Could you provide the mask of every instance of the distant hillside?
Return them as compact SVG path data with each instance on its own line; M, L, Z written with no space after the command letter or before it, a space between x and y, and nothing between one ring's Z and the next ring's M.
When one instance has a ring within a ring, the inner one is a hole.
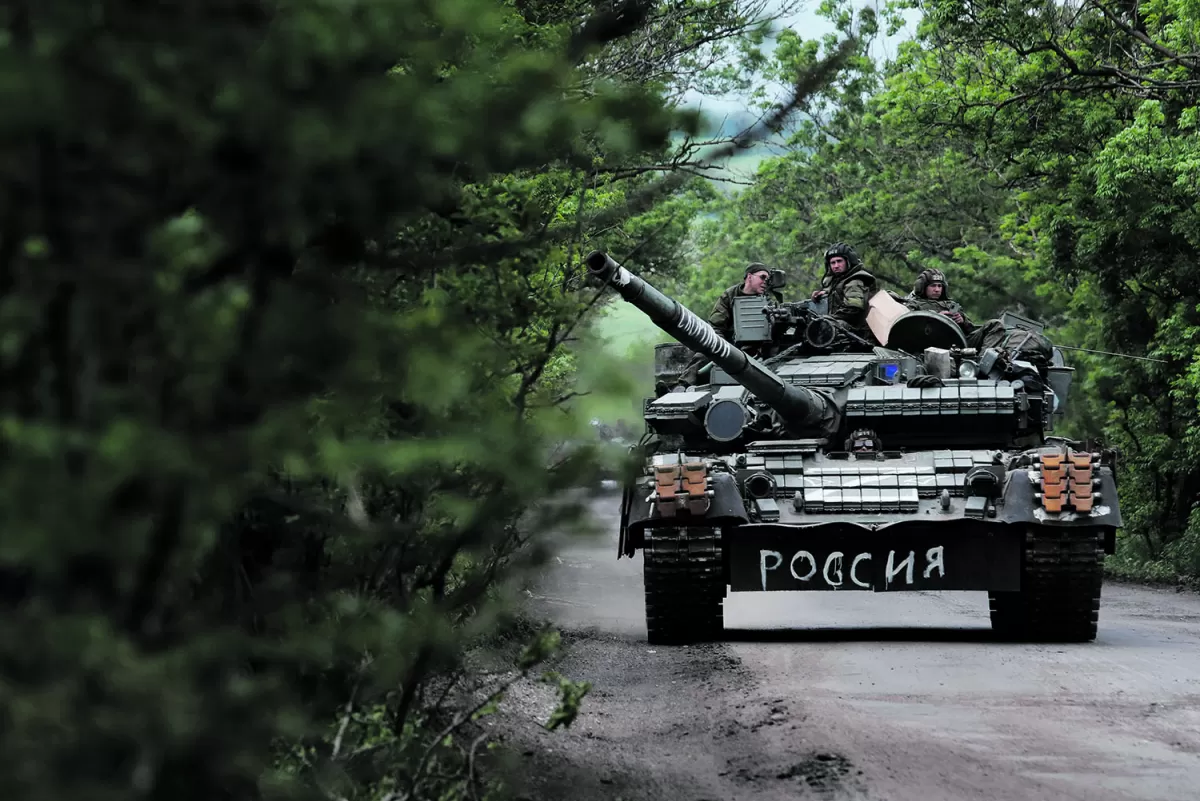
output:
M761 162L779 156L788 151L787 142L793 131L791 125L778 133L739 152L711 171L715 186L723 193L729 194L739 191L743 186L732 181L748 182L753 179ZM731 137L744 132L760 122L760 115L743 109L718 112L706 111L706 127L698 134L697 139L704 141ZM685 138L682 134L675 134L672 138L673 144L681 144Z
M638 354L638 358L644 358L648 355L652 358L653 346L659 343L672 341L671 337L658 328L646 315L633 306L623 302L614 302L604 310L598 322L597 326L603 345L610 354L617 357L624 357L632 352Z

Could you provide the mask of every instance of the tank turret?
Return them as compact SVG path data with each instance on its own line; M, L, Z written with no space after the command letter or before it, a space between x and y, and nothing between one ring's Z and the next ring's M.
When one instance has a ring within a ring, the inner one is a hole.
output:
M603 252L593 251L584 259L590 274L610 286L626 301L647 315L659 328L685 346L709 359L723 370L735 381L776 412L787 428L798 434L827 436L838 430L841 416L839 406L831 393L789 384L757 360L723 338L705 321L640 278L632 274Z

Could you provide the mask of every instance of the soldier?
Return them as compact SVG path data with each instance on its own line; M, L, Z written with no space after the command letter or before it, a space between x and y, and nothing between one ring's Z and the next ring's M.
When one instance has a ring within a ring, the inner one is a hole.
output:
M848 452L865 453L877 453L882 451L882 441L873 429L855 429L844 443L844 450Z
M733 340L733 301L734 297L760 295L768 291L769 271L765 265L755 262L746 266L743 283L728 287L717 300L707 320L724 339ZM772 290L769 297L776 302L782 301L780 296Z
M938 270L926 269L919 274L909 295L902 300L907 307L914 310L931 311L947 316L959 325L969 346L978 350L993 347L1022 354L1024 358L1047 360L1052 354L1048 342L1043 336L1029 332L1006 329L999 319L988 320L977 326L964 314L961 305L951 299L945 274Z
M926 269L919 274L914 283L913 289L902 301L909 309L934 312L947 316L959 325L965 335L969 336L976 327L965 315L960 304L950 299L947 280L943 272L932 269Z
M825 272L821 282L821 288L812 293L813 300L829 296L829 314L847 323L859 333L866 333L865 326L868 299L875 293L876 280L871 274L866 272L861 259L851 246L840 242L831 246L824 254Z
M746 265L743 282L728 287L716 301L707 320L718 334L727 340L733 340L733 298L740 296L753 296L763 294L769 290L768 283L770 276L769 269L763 264L755 262ZM698 380L700 368L709 360L702 355L697 353L689 362L681 374L678 382L686 386L694 385ZM770 289L770 305L781 300L780 294Z

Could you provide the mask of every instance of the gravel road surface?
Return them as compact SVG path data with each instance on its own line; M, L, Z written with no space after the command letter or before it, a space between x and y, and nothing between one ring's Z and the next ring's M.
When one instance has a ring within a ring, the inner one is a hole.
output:
M1098 640L1086 645L1016 645L991 642L985 593L813 593L731 594L726 601L726 643L685 647L649 646L645 641L640 558L616 560L616 498L599 498L593 506L604 535L563 548L534 592L533 607L562 625L571 649L560 671L594 683L580 717L568 731L547 732L538 727L554 704L540 687L520 687L505 721L506 738L523 760L519 792L532 801L608 799L674 801L807 798L935 801L1052 799L1190 801L1200 800L1200 596L1112 583L1105 585Z

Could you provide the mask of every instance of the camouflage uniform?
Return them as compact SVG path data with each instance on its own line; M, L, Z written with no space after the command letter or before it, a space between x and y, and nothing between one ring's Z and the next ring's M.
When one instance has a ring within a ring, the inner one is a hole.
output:
M961 305L949 298L949 288L945 275L940 271L928 269L920 273L914 283L913 289L902 301L909 309L938 313L945 312L962 314L964 322L958 323L964 334L969 336L976 328L966 315ZM935 283L940 283L943 288L942 296L938 300L925 297L925 291L928 286Z
M754 297L742 291L743 284L739 283L726 289L717 300L707 320L718 333L727 340L732 340L734 331L733 320L733 301L735 297ZM780 299L779 295L769 289L766 293L769 305L775 305Z
M727 288L716 301L707 321L722 338L732 342L734 333L733 316L733 302L735 297L753 297L753 294L742 292L744 281ZM695 354L680 375L679 382L687 386L693 386L698 382L699 371L709 360L705 355ZM775 290L767 289L765 293L767 297L768 305L774 305L783 299ZM744 275L748 275L757 270L767 270L766 266L760 263L751 263L745 268Z
M825 270L819 293L829 295L829 315L846 322L860 333L866 333L866 317L868 300L875 292L876 279L864 269L861 258L851 247L843 243L837 243L829 248L824 254ZM830 258L841 255L848 263L847 270L836 275L829 268Z
M902 300L909 309L936 312L956 312L963 315L963 322L958 324L964 334L968 346L981 351L990 347L999 349L1014 348L1019 351L1039 348L1039 343L1022 332L1008 332L999 319L991 319L978 326L971 322L960 305L949 297L949 287L944 273L937 270L927 269L918 275L912 291ZM925 298L925 290L931 283L941 283L943 287L942 297L938 299Z

